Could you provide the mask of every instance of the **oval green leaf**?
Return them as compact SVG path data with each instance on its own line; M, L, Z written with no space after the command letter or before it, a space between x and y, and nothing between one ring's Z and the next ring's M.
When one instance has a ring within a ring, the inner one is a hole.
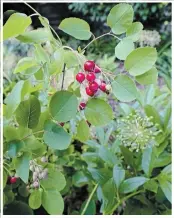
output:
M5 40L9 38L18 36L20 34L24 33L28 26L32 23L31 18L26 15L22 13L15 13L11 15L3 27L3 40Z
M152 68L156 61L157 57L157 52L155 48L149 47L145 47L143 48L138 48L136 49L128 55L124 64L127 71L133 76L137 76L143 74Z
M57 190L45 190L42 195L42 204L44 208L48 213L48 214L53 215L61 215L63 213L64 207L64 202L61 195L60 194Z
M66 91L57 91L52 97L50 101L49 109L50 113L54 120L56 120L60 122L65 122L69 121L69 120L74 118L76 115L77 110L78 106L78 101L76 97L73 93Z
M126 180L121 184L120 189L120 193L129 193L135 191L138 187L142 185L149 180L150 179L148 179L144 177L132 177L134 178L130 178Z
M133 21L133 13L134 15L133 9L131 5L124 3L120 3L122 4L118 4L112 8L107 18L107 24L110 28L111 27L113 33L118 34L120 34L125 33L128 28L129 28Z
M51 40L52 39L52 35L50 31L48 29L44 28L40 28L40 29L30 31L18 36L17 39L24 43L43 43Z
M113 93L117 99L123 102L130 102L136 99L137 95L137 90L135 84L132 79L125 75L118 75L112 83L112 89Z
M85 120L84 119L80 121L77 127L77 138L82 142L84 142L88 140L90 135L90 131L89 126Z
M118 59L123 60L125 60L130 53L134 50L134 44L132 40L130 39L125 38L121 40L115 48L115 55Z
M76 39L83 40L88 40L91 36L90 28L89 24L85 21L81 19L77 18L68 18L64 19L61 23L60 22L59 29L68 34L76 38Z
M33 210L34 208L34 210L39 208L41 206L42 200L42 192L39 190L34 190L29 197L29 205Z
M117 165L115 165L113 169L113 178L117 188L118 189L121 183L124 181L125 177L125 170Z
M157 69L154 67L145 73L141 75L135 77L136 81L141 84L144 85L155 84L157 83L158 73Z
M31 57L24 57L26 58L22 58L18 63L16 66L15 71L14 69L14 74L18 73L23 72L33 67L39 66L39 65L35 59ZM36 71L37 73L37 70Z
M68 148L71 142L71 137L62 127L57 124L56 124L51 121L47 121L44 128L45 130L43 137L45 143L49 146L54 149L60 150L64 150Z
M134 42L138 41L140 37L142 29L143 29L143 25L139 22L134 22L127 30L126 34L127 38L132 40Z
M28 100L24 101L21 102L18 107L16 111L16 119L19 124L24 127L26 127L32 129L36 127L39 121L40 114L41 112L41 108L39 100L34 96L30 96L30 98Z
M64 175L59 171L58 170L49 168L48 171L48 177L43 180L41 180L41 185L46 189L57 189L55 190L59 191L63 190L66 184L66 181Z
M84 112L87 120L93 125L96 126L103 126L109 123L113 118L113 114L112 109L109 104L108 104L103 100L95 98L91 99L90 99L87 104Z

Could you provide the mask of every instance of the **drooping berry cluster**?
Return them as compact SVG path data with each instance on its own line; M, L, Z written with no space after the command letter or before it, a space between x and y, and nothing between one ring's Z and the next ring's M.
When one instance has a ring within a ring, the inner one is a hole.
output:
M30 163L30 169L32 172L33 173L32 178L32 182L29 188L39 188L40 186L40 180L46 179L48 176L48 169L43 167L43 166L36 164L38 163L34 160L31 160ZM43 162L47 162L47 158L45 156L41 158L42 163Z
M148 147L151 147L156 145L155 136L161 131L159 130L158 129L158 124L155 124L151 121L152 117L142 116L136 112L135 114L131 114L125 117L118 120L117 119L118 131L117 138L121 141L123 146L128 147L130 151L132 151L136 150L137 152L144 149Z
M100 91L107 93L109 90L109 85L107 89L107 85L106 82L99 78L98 77L96 74L101 73L101 69L96 65L94 61L91 61L89 60L85 62L84 67L84 72L80 72L76 75L76 79L79 83L83 83L86 79L85 87L86 93L87 95L92 97L93 96L97 93L98 90L102 90Z

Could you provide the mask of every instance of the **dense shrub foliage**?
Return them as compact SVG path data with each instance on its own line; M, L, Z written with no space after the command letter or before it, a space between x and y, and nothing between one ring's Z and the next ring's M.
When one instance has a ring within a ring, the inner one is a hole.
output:
M144 45L137 47L144 26L138 21L134 21L134 12L131 5L124 3L114 5L108 13L106 20L110 31L96 38L90 30L90 26L86 21L79 18L71 17L62 20L58 27L62 31L78 40L88 41L85 47L79 47L75 50L62 42L59 36L49 24L48 20L36 11L30 16L20 13L13 13L4 24L3 31L3 40L14 38L23 43L32 44L34 51L32 55L20 59L12 72L16 75L22 75L22 79L11 85L5 90L4 96L3 115L4 127L3 134L4 138L3 161L3 196L4 214L22 215L29 214L73 214L90 215L101 214L105 215L118 214L171 214L171 94L170 77L162 87L158 87L158 71L156 67L157 53L156 48ZM124 66L124 70L116 74L111 70L116 68L106 59L106 54L102 54L104 59L96 63L85 56L86 50L93 44L102 37L115 38L113 54ZM37 16L43 28L28 31L33 16Z

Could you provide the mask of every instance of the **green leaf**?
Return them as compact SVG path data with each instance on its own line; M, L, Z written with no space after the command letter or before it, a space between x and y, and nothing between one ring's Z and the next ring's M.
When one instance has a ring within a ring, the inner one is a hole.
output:
M112 109L109 104L108 104L103 100L95 98L93 98L88 101L84 112L85 114L86 119L93 125L96 126L103 126L109 123L113 118L113 114Z
M34 137L32 138L28 138L24 141L25 143L25 147L26 151L31 151L32 153L32 157L35 158L41 157L46 151L47 147L47 146L39 141L35 138Z
M16 111L16 119L19 124L24 127L26 127L32 129L36 127L39 121L40 114L41 112L41 108L39 100L34 96L30 96L30 98L28 100L24 101L21 102L18 107Z
M30 31L18 36L17 39L24 43L43 43L51 40L52 39L52 35L50 31L48 29L44 28L40 28L40 29Z
M60 22L59 29L68 34L76 38L77 39L82 40L86 40L90 39L91 35L90 28L89 24L85 21L81 19L77 18L68 18L64 19L61 23Z
M39 190L34 190L29 197L29 205L33 210L34 208L34 210L39 208L41 206L42 202L42 192Z
M138 41L140 37L141 31L142 33L143 25L139 22L135 22L127 29L126 36L127 38L132 40L134 42Z
M83 171L79 171L75 173L72 178L72 184L77 187L83 187L83 186L88 184L89 180L87 176L85 175Z
M7 146L8 146L8 152L7 152L9 157L13 158L17 156L18 153L25 145L23 141L15 140L14 141L10 141Z
M84 215L95 215L96 213L96 205L94 200L91 200L88 205L88 207L87 207L85 212ZM87 202L86 200L82 205L81 208L80 212L82 212Z
M159 124L160 128L161 126L161 121L160 116L155 108L151 105L146 105L144 108L145 112L148 117L151 117L152 115L152 120L151 121L155 124Z
M128 72L133 76L137 76L145 73L151 69L155 63L157 59L157 52L155 48L149 47L146 47L142 48L138 48L133 51L128 55L124 64L125 67Z
M134 178L130 178L126 180L121 184L120 189L120 193L129 193L134 191L139 187L149 180L150 179L148 179L144 177L132 177Z
M83 118L79 123L77 127L77 138L82 142L84 142L88 140L90 135L90 131L89 126L85 120Z
M32 209L25 203L20 201L16 201L16 200L14 201L8 205L6 207L4 211L4 215L34 215Z
M102 168L98 169L92 168L89 167L88 169L92 176L95 181L101 185L105 184L108 180L109 179L112 177L112 172L106 168Z
M135 163L133 153L127 148L123 146L120 146L121 151L124 157L124 159L127 164L128 165L132 167L133 168L135 168Z
M63 190L66 184L66 181L64 175L59 171L58 170L49 168L48 171L48 177L43 180L41 180L41 184L44 188L45 189L57 189L55 190L59 191Z
M8 176L6 171L5 170L4 168L3 170L3 190L5 187L7 182Z
M17 83L16 84L9 95L6 97L5 102L7 104L6 113L6 117L9 118L11 117L16 110L22 99L22 90L25 82L21 80Z
M136 81L139 83L144 85L155 84L157 83L158 73L157 69L154 67L145 73L141 75L135 77Z
M20 34L24 33L28 26L32 23L31 18L24 14L20 13L15 13L11 15L3 27L3 40L5 40L9 38L18 36Z
M137 90L135 84L132 79L125 75L118 75L112 83L112 87L113 93L118 100L125 102L130 102L136 99L138 91L137 93Z
M118 189L121 183L124 181L125 177L125 170L120 167L117 166L119 165L115 165L113 169L113 178L117 188Z
M60 126L56 124L51 121L47 121L44 128L45 130L43 137L45 143L49 146L54 149L60 150L64 150L68 148L71 142L71 136Z
M42 195L42 204L44 208L48 213L48 214L53 215L61 215L63 213L64 209L64 202L61 195L60 194L57 190L46 190L48 191L44 191Z
M165 166L171 163L171 153L165 152L164 152L160 155L159 156L159 157L154 160L154 168L161 167Z
M115 48L115 56L120 60L126 60L127 56L134 50L134 44L132 40L127 38L123 38L117 45Z
M144 184L144 188L152 192L157 193L158 189L158 183L154 180L150 180Z
M109 179L102 187L102 191L103 199L102 198L103 203L102 207L103 211L102 211L104 215L108 215L113 213L113 210L117 201L116 198L116 189L115 184L113 180L113 178Z
M57 91L52 97L50 101L49 108L50 113L54 120L56 120L60 122L66 122L74 118L75 118L78 106L78 102L77 98L73 93L66 91Z
M29 167L30 155L28 153L24 153L23 155L18 158L15 159L15 166L17 175L26 183L28 182L29 174Z
M64 61L67 67L68 68L72 68L78 66L79 64L77 57L74 53L75 52L70 51L66 50L68 51L64 51Z
M30 57L25 57L21 59L16 66L15 71L14 69L14 74L22 72L25 73L25 71L33 67L39 66L37 62L34 58ZM37 69L36 67L35 69ZM29 72L28 70L27 72Z
M112 166L119 163L120 162L117 158L115 154L114 154L107 148L103 146L102 145L99 149L99 155L101 159L107 163Z
M160 186L164 194L168 200L172 203L172 186L171 182L167 181L161 177L160 176L160 180L159 178L158 180L160 184Z
M58 74L62 73L62 71L64 67L64 50L60 48L57 50L56 50L53 56L54 56L54 59L52 63L51 62L50 75L54 74Z
M111 27L113 33L117 34L121 34L126 32L126 31L131 25L133 21L133 9L131 5L124 3L120 4L118 4L112 8L107 18L107 24L110 28Z
M35 51L34 52L36 60L43 65L45 63L50 63L50 60L48 55L41 45L40 44L36 44L34 45L35 47Z
M153 151L153 148L147 148L143 151L142 162L142 168L145 173L147 177L150 177L153 169L153 165L155 157L155 155Z

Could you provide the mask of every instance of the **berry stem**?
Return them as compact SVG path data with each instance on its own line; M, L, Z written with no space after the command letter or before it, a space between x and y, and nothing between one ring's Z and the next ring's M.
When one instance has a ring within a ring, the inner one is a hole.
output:
M121 39L115 35L110 32L112 31L109 32L104 34L100 36L95 38L90 42L82 49L81 53L90 45L95 41L103 37L108 35L111 36L112 36L121 41Z

